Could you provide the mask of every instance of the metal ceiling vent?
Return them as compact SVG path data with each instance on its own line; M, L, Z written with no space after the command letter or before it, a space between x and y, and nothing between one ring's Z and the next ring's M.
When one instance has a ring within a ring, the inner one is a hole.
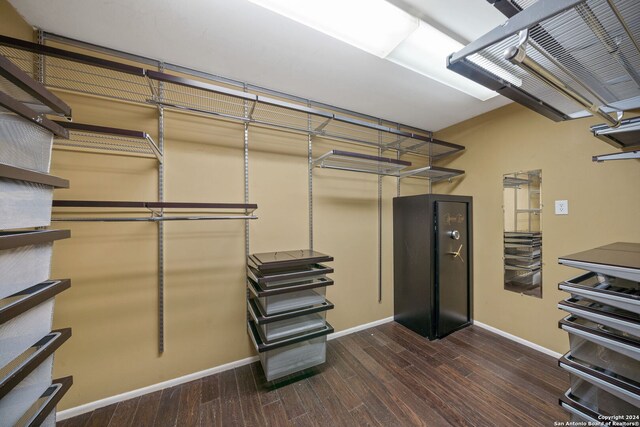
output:
M506 22L448 57L448 68L481 84L556 121L595 115L604 118L609 126L619 126L623 111L640 108L640 0L487 0L509 18Z

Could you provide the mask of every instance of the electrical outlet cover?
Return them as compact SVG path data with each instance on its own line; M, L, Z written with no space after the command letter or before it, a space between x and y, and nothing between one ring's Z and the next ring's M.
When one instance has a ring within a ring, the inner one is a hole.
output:
M555 203L555 214L558 215L568 215L568 200L556 200Z

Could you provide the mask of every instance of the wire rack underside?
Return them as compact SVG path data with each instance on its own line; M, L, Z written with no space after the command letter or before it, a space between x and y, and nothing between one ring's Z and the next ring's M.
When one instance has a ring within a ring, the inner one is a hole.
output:
M333 139L378 147L383 149L434 157L440 157L460 151L465 147L430 140L428 130L417 134L415 130L392 129L359 119L364 125L355 124L345 120L326 118L334 115L332 111L321 111L316 115L290 108L260 102L260 94L257 102L222 93L226 88L218 92L169 82L160 83L146 76L136 75L56 57L42 55L7 46L0 46L0 53L36 79L35 64L42 60L44 83L46 87L144 104L158 104L170 109L181 110L210 115L242 122L254 123Z
M68 148L85 150L91 152L91 151L130 155L137 157L142 157L156 159L156 154L150 145L149 141L142 139L80 131L70 130L68 139L54 138L54 148L66 149Z
M530 29L530 36L527 45L527 55L550 71L567 85L587 98L604 107L608 105L620 109L629 109L627 101L640 105L640 53L606 0L589 0L577 6L544 21ZM568 115L577 115L585 109L504 58L503 51L518 44L518 35L515 34L468 57L470 61L517 86ZM636 0L615 0L614 4L621 13L632 34L640 35L640 3ZM522 6L529 6L535 2L519 1Z

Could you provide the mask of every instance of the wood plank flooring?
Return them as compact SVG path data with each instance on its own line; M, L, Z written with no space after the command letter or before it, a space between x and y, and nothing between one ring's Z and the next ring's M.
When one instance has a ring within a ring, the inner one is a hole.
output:
M430 342L396 323L392 322L327 342L327 363L274 384L267 384L259 362L99 409L93 412L60 422L57 426L133 426L353 426L552 426L555 421L567 421L569 417L557 404L558 397L569 387L568 376L558 367L555 359L480 328L471 326L441 340Z

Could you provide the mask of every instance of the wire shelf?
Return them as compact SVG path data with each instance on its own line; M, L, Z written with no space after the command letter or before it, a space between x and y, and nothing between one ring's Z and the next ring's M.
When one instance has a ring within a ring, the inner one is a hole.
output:
M434 183L445 180L451 180L451 179L465 174L466 171L435 166L428 166L426 167L410 170L400 173L400 178L418 178L427 179Z
M400 171L411 165L410 162L387 158L337 150L331 150L331 151L313 160L313 166L316 167L365 173L369 173L378 175L400 177Z
M634 117L628 119L622 120L620 126L616 127L611 127L605 124L594 125L591 128L593 135L615 147L624 149L640 147L640 117Z
M4 55L0 55L0 91L39 114L48 114L66 116L70 116L72 109L59 98L49 91L31 75L23 70Z
M636 0L533 1L529 0L514 0L515 6L523 11L512 16L509 24L498 27L452 56L449 63L451 68L536 110L557 120L582 117L597 113L603 117L614 111L624 111L640 107L640 3ZM506 55L506 51L521 45L527 55ZM528 29L528 37L522 46L517 32L521 29ZM551 83L545 74L552 77ZM610 118L611 124L617 119Z
M152 158L158 160L161 164L163 161L163 155L155 142L148 134L144 132L75 123L61 122L56 122L68 129L69 135L68 139L54 138L54 148L61 149L104 154L114 154L138 157Z
M62 58L45 55L38 55L32 52L0 44L0 54L8 58L16 65L32 77L36 78L35 65L40 57L43 62L43 76L44 84L50 88L64 90L137 103L146 103L150 97L151 91L147 78L142 75L137 75Z
M428 131L409 129L396 124L385 126L372 119L357 118L342 114L342 110L326 106L311 108L300 101L283 100L265 95L257 91L245 92L223 86L217 81L194 80L132 66L86 55L0 36L0 54L4 55L24 71L34 76L35 65L41 59L44 82L47 87L137 103L161 105L167 108L215 116L247 123L254 123L352 143L368 145L384 149L436 158L464 150L463 146L433 139Z

